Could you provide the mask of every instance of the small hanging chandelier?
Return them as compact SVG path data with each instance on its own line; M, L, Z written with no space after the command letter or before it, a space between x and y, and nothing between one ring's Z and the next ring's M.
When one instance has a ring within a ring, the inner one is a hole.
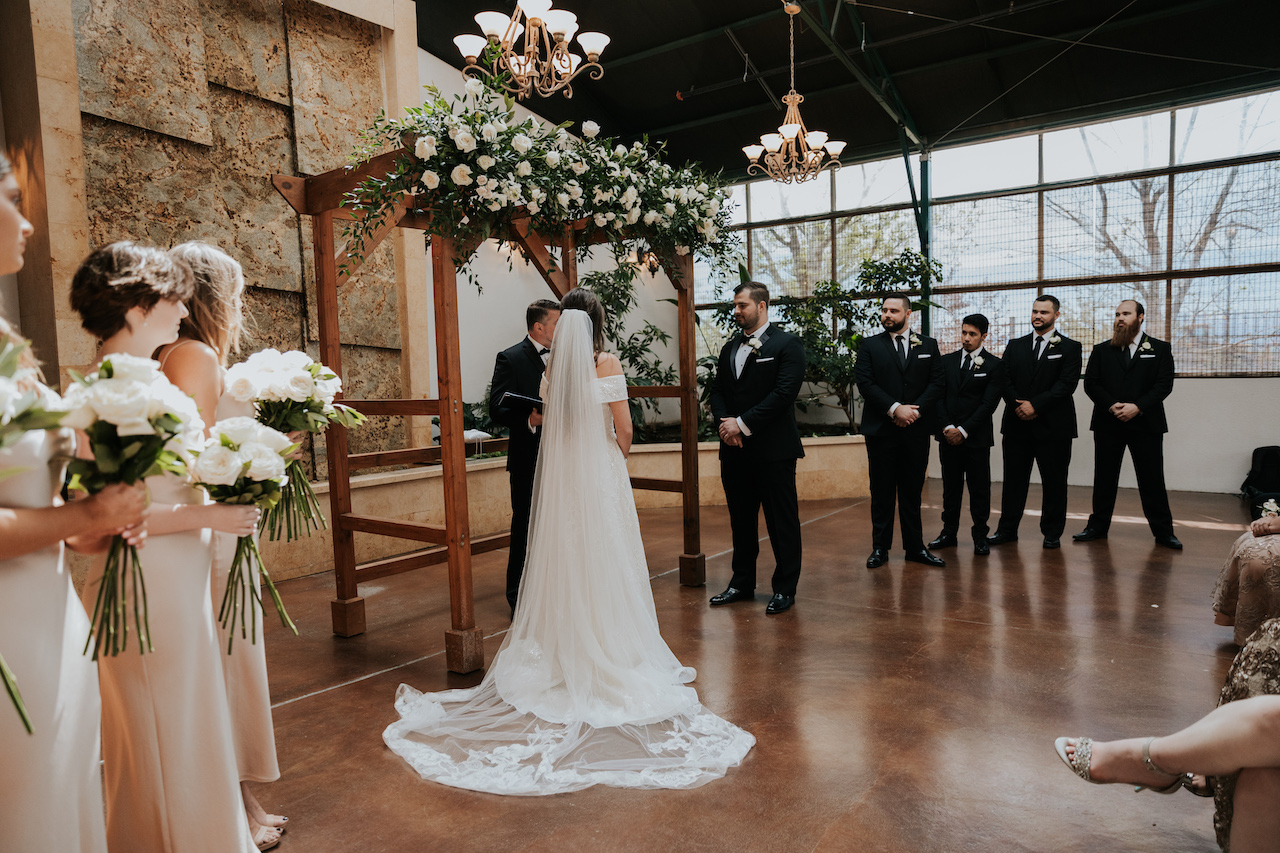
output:
M748 175L766 174L773 180L780 183L803 182L814 178L821 172L829 167L839 168L839 157L847 143L840 141L828 141L828 133L818 130L808 131L800 115L799 104L805 99L795 90L794 35L794 17L801 9L795 2L786 2L783 8L789 16L790 38L790 65L791 85L789 93L781 99L787 106L783 122L775 133L762 134L759 144L744 146L742 150L751 161L747 169Z
M611 39L599 32L577 33L578 27L575 13L550 8L552 0L518 0L515 11L511 15L501 12L479 12L474 17L484 35L459 35L452 39L467 62L463 75L489 77L491 83L499 81L502 88L521 100L535 93L545 97L562 90L566 98L572 98L571 81L581 72L590 70L590 79L602 79L603 71L597 60ZM586 61L568 48L576 33L578 46L586 55Z

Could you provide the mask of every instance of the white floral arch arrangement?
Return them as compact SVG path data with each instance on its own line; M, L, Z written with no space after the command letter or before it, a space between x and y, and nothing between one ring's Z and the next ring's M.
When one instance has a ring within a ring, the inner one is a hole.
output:
M602 239L619 248L631 242L642 243L662 257L695 254L720 265L731 257L738 238L729 230L731 189L719 174L711 175L695 165L676 167L662 161L663 149L638 141L629 147L599 136L600 127L592 121L583 122L581 139L567 133L568 123L552 127L533 118L515 122L514 101L476 78L468 78L465 94L447 100L435 86L426 86L429 96L421 107L409 108L403 118L387 118L383 112L361 136L362 143L351 158L353 168L384 152L388 144L404 147L390 172L366 178L346 196L342 205L362 215L350 229L355 256L366 239L405 196L413 196L414 209L431 216L426 232L454 238L459 246L457 265L464 268L478 242L491 237L506 238L513 220L528 216L532 228L545 236L556 236L577 222L583 233L577 240L581 252Z

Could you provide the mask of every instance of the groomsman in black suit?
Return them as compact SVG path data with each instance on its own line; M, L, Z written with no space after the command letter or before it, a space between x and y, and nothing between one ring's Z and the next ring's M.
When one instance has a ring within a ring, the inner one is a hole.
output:
M1032 333L1011 341L1002 356L1007 378L1004 394L1005 408L1002 425L1004 473L1001 517L995 534L987 540L992 546L1015 541L1026 503L1033 462L1039 468L1042 484L1042 513L1040 525L1044 549L1059 549L1067 512L1067 481L1073 441L1078 434L1073 394L1079 382L1082 362L1082 345L1054 329L1061 310L1058 298L1045 293L1032 302Z
M1092 512L1084 530L1072 537L1078 542L1107 538L1117 494L1120 471L1126 447L1133 461L1143 510L1156 543L1179 551L1183 546L1174 533L1163 468L1163 436L1168 430L1163 401L1173 390L1175 367L1170 344L1151 337L1141 331L1145 312L1143 304L1135 300L1124 300L1116 308L1112 339L1098 343L1093 349L1084 377L1084 389L1094 404L1090 428L1094 435L1095 453Z
M523 340L499 353L496 358L490 393L490 417L509 429L507 468L509 474L512 515L507 573L506 596L514 614L526 553L535 469L540 445L542 414L524 407L503 404L502 399L506 391L533 398L539 397L540 384L561 308L557 302L543 299L530 304L526 311L527 336Z
M907 560L941 568L946 562L925 549L921 517L921 496L927 470L931 430L944 384L942 360L936 340L910 331L911 303L906 294L894 293L883 297L881 319L884 332L861 340L855 365L855 381L864 401L861 430L865 438L870 483L873 549L866 563L868 570L885 565L893 537L895 499L902 528L902 541Z
M744 333L731 339L721 350L716 375L710 390L710 407L722 441L719 452L722 480L729 510L733 544L732 575L728 588L709 599L713 606L754 599L756 564L759 551L758 518L762 505L776 565L772 578L773 594L764 611L772 616L792 608L801 567L801 533L796 485L796 461L804 455L793 409L805 372L805 354L801 339L768 322L769 291L765 285L747 281L734 289L733 317Z
M991 486L990 457L993 444L993 415L1003 394L1004 372L1002 361L983 348L989 327L988 318L980 313L963 318L961 329L961 348L942 359L946 387L939 403L936 429L943 484L942 533L927 546L931 549L955 547L966 480L968 484L974 553L980 555L990 554L987 541Z

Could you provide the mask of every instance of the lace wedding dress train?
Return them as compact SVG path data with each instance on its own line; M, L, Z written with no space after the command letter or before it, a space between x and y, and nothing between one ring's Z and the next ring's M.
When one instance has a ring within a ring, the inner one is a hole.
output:
M596 378L590 319L583 311L566 310L557 325L555 348L543 394L546 416L536 477L528 554L513 624L479 687L427 694L401 684L395 702L400 719L385 730L383 740L424 778L460 788L511 795L543 795L572 791L598 784L635 788L692 788L718 778L740 762L755 741L754 736L703 708L692 686L695 670L681 665L660 635L626 463L616 443L608 403L628 398L623 376Z

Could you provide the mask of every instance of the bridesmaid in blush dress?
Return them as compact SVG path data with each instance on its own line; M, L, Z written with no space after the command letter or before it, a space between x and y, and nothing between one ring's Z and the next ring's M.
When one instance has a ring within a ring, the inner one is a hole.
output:
M152 652L140 655L135 646L116 656L101 656L99 664L103 708L102 723L108 847L114 853L250 853L257 848L244 813L222 672L222 650L210 598L210 528L241 536L254 532L258 509L206 503L204 494L176 475L164 474L146 480L152 496L148 545L142 557L147 585ZM97 250L83 262L72 280L71 303L86 330L102 340L100 354L123 353L144 358L176 339L194 286L190 270L160 250L121 241ZM99 563L91 572L83 595L90 601L103 570Z
M245 284L241 264L216 247L200 242L187 242L170 250L169 255L192 269L196 289L187 304L190 315L182 321L178 341L162 348L156 356L170 380L193 395L207 425L234 416L254 417L253 405L236 400L224 391L225 368L230 353L239 351L244 325L242 297ZM288 818L267 813L250 791L247 782L273 782L279 777L267 674L261 609L255 611L256 644L237 636L229 654L223 655L223 666L242 795L256 843L261 844L279 837ZM211 593L215 613L223 597L236 544L236 536L214 530ZM225 652L228 644L228 631L219 623L220 641Z
M15 674L34 730L29 734L5 696L0 695L0 848L17 853L56 851L63 853L106 853L99 755L99 697L96 667L81 651L90 626L63 559L63 541L82 551L102 550L111 536L122 532L131 544L140 545L145 541L146 495L140 487L113 486L90 498L64 505L58 497L64 465L73 440L69 430L31 431L0 452L0 471L20 470L0 479L0 651ZM0 153L0 274L16 273L23 265L22 246L33 229L18 211L18 188L6 157ZM51 403L57 396L33 376L28 382ZM20 367L36 373L37 364L28 349ZM17 334L0 316L0 336Z

